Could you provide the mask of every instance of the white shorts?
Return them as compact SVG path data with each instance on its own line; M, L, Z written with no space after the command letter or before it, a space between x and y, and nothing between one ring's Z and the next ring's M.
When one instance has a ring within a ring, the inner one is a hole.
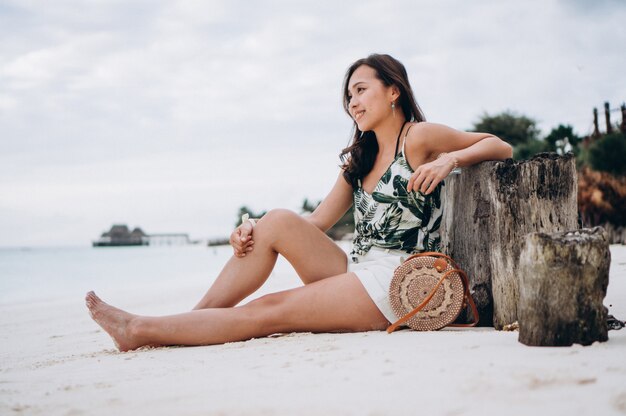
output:
M349 259L348 266L348 272L354 272L378 308L389 322L393 323L398 319L392 309L389 299L389 289L394 271L410 254L397 250L389 250L373 247L363 256L358 256L356 263Z

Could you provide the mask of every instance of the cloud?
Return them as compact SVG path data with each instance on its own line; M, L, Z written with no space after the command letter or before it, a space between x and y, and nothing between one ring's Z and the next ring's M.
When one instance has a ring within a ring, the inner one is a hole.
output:
M278 205L296 209L304 197L320 199L336 178L339 151L347 144L351 124L341 108L341 81L349 63L372 52L390 52L405 63L418 99L429 120L465 129L484 111L495 113L509 108L537 119L545 132L559 123L571 123L580 135L588 132L592 108L608 100L618 106L626 87L623 75L626 8L618 1L585 2L535 1L515 4L497 1L348 1L344 2L234 1L98 1L86 3L74 0L42 1L5 1L0 7L0 207L6 215L0 220L0 229L22 223L21 232L6 232L0 239L0 245L46 243L63 222L65 242L86 241L111 222L124 220L155 229L199 230L200 235L226 233L236 208L243 203L265 209Z

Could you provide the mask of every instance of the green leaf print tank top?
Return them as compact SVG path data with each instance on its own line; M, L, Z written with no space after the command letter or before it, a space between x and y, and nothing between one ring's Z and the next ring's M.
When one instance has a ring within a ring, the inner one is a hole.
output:
M439 251L441 241L439 231L443 213L441 194L444 184L442 180L432 193L427 195L415 191L407 192L408 181L413 172L405 157L406 136L401 150L379 181L371 195L362 188L361 184L353 191L355 230L351 254L352 261L358 261L358 256L363 256L373 247L394 250L400 250L410 254L425 251Z

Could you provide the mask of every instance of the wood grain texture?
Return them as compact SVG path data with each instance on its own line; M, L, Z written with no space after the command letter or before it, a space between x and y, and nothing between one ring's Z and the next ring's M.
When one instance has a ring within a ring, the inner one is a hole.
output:
M518 312L519 318L519 341L527 345L538 346L568 346L574 343L589 345L596 341L604 341L608 340L607 310L602 304L607 291L610 261L609 241L606 232L600 227L558 233L532 233L527 235L522 249L520 261L520 295Z
M445 208L442 223L442 251L456 260L469 276L474 299L479 309L481 326L493 326L498 329L517 320L519 261L521 247L526 234L533 232L556 232L578 228L577 213L577 175L574 157L570 154L563 156L552 153L542 153L529 160L516 162L510 159L502 162L486 162L464 169L457 175L450 175L444 187Z

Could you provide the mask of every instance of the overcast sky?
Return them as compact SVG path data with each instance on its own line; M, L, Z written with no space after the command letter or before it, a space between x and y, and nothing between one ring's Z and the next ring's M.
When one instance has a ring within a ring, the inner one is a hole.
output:
M0 0L0 246L87 245L115 222L141 227L147 232L186 232L196 239L230 234L238 207L245 204L256 210L284 207L297 210L304 198L321 200L338 176L339 152L348 144L351 123L341 108L341 82L347 66L372 52L390 53L405 64L418 101L428 120L468 130L481 114L512 110L536 119L544 134L560 123L572 125L580 136L590 132L593 106L601 108L606 100L615 108L626 99L626 24L626 2L621 0L527 1L368 1L168 1Z

